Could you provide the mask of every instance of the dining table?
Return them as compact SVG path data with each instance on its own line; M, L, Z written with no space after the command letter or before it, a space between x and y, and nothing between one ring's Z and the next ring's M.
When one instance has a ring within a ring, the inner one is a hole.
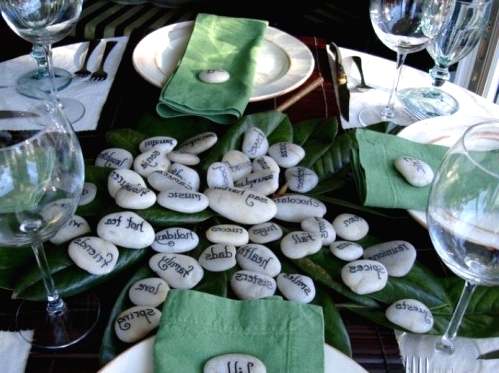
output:
M103 106L96 130L78 132L85 159L90 160L95 159L98 153L106 147L105 132L121 128L134 128L145 113L154 113L160 89L144 79L135 69L132 60L133 51L147 33L131 33L106 101ZM341 122L335 88L335 78L331 73L329 57L326 48L328 41L320 37L293 35L310 49L315 63L312 74L301 86L287 93L269 99L248 103L245 114L278 109L287 115L292 123L315 118L333 118ZM48 350L31 347L25 373L96 373L102 368L99 359L99 351L104 331L117 297L127 279L122 276L118 276L93 288L101 301L101 313L98 323L88 336L76 344L62 349ZM370 373L403 373L404 368L394 330L366 319L345 308L339 308L350 339L353 360ZM417 251L418 259L439 276L451 275L434 251L426 229L401 209L396 219L380 215L369 221L370 229L382 240L402 239L412 243ZM15 330L15 312L20 300L11 299L11 291L1 289L0 294L0 330ZM6 31L3 35L17 45L10 52L2 54L2 60L29 53L30 45L20 42L17 36ZM451 87L461 93L463 97L470 97L496 114L496 108L478 96L461 88ZM377 61L378 57L359 52L364 57L367 79L374 78L369 58ZM377 73L389 82L392 71L384 69ZM80 41L69 37L57 45L74 43ZM357 52L344 49L345 57ZM350 130L340 126L340 131ZM8 45L8 41L3 40L2 44ZM383 59L382 63L391 63Z

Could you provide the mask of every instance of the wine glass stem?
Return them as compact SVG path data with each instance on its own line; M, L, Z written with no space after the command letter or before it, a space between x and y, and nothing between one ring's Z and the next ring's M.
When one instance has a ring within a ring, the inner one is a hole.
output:
M52 98L57 104L62 109L62 105L59 99L57 94L57 90L55 80L54 65L53 63L52 48L50 44L48 45L44 45L43 48L45 50L47 66L47 70L49 75L50 90L50 94Z
M47 312L51 315L58 315L65 311L66 305L62 298L60 296L55 286L53 279L51 275L50 270L42 242L34 238L32 245L32 250L35 256L40 272L42 276L42 280L46 291L47 297Z
M439 341L437 341L436 346L437 350L450 354L454 353L454 341L457 335L458 330L471 298L477 286L476 284L466 281L462 292L456 308L453 314L449 324L445 333Z
M395 75L393 80L392 87L388 101L387 105L384 108L381 113L381 117L386 120L387 119L391 119L395 117L394 108L395 100L395 96L397 91L400 78L402 70L407 54L403 53L397 53L396 66Z

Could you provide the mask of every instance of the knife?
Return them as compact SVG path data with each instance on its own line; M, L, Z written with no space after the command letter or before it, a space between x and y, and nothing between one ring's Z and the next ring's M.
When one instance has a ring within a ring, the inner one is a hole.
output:
M345 72L344 68L342 64L342 57L339 49L335 43L331 42L328 46L329 54L331 58L329 60L333 78L334 84L336 91L338 99L338 104L340 111L341 116L349 122L349 108L350 94L347 83L347 76Z
M17 118L23 118L38 117L39 115L35 113L27 111L7 110L0 110L0 119Z

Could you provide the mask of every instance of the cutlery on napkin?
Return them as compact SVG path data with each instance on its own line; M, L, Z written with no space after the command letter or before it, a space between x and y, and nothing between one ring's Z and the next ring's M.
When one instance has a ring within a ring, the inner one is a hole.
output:
M157 113L164 118L182 116L201 116L222 124L230 124L242 116L251 96L256 68L258 53L268 25L267 21L253 19L219 16L201 13L197 15L193 31L190 37L186 50L175 71L167 80L162 88L157 106ZM200 73L209 70L223 70L229 73L229 79L221 83L206 83L199 78Z
M154 373L163 373L179 371L183 373L200 373L206 361L216 356L229 353L238 353L252 355L264 363L268 372L306 373L324 373L324 324L322 308L318 306L287 301L279 297L251 300L234 300L193 290L184 290L174 289L169 292L162 310L162 316L154 344Z

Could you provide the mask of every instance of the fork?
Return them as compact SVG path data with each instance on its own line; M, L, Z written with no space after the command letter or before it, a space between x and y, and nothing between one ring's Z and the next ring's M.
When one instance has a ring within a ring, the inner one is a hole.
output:
M362 65L361 57L357 56L351 56L352 59L356 65L359 71L360 75L361 82L356 86L356 88L361 89L370 89L374 88L366 84L364 75Z
M406 356L405 361L405 372L408 373L429 373L429 362L428 358L426 358L415 356Z
M107 79L108 74L104 69L105 63L108 56L114 47L117 43L116 41L107 41L106 44L99 68L94 72L91 74L90 79L92 81L102 81L106 79Z
M90 57L92 53L97 46L100 42L100 40L91 40L90 42L89 40L87 52L82 67L77 71L73 74L79 77L86 77L90 75L92 73L88 70L87 65Z

